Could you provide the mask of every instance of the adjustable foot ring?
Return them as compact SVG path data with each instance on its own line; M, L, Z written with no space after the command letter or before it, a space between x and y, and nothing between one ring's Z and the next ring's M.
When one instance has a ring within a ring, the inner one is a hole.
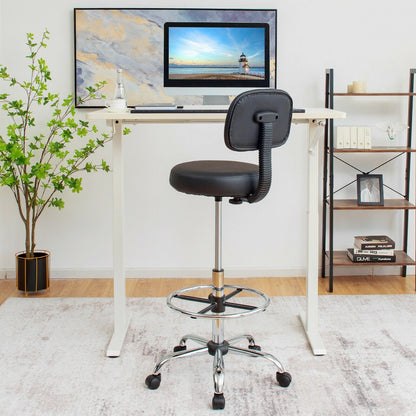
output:
M215 288L211 285L200 285L186 288L180 289L170 294L167 299L168 306L172 309L194 318L224 319L227 318L236 318L252 314L266 310L270 303L269 297L261 291L254 289L240 286L230 285L224 285L223 289L232 289L233 291L221 298L209 294L206 298L193 296L190 296L186 293L203 289L207 289L211 291ZM242 292L248 292L255 297L260 298L261 302L260 306L247 305L242 303L232 302L227 302L230 298ZM185 308L177 304L178 300L183 300L197 303L205 303L210 305L202 310L193 311ZM239 309L239 312L227 312L227 308Z

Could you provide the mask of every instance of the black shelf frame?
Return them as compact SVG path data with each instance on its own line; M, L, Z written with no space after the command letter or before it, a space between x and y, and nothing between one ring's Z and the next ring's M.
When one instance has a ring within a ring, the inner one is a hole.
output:
M338 191L334 189L334 120L327 120L324 136L323 184L322 236L321 278L326 278L326 265L328 262L329 291L333 293L334 285L334 193ZM412 147L413 127L414 100L415 92L415 79L416 69L410 69L409 80L409 91L406 93L362 93L358 94L350 93L336 93L334 90L334 69L326 69L325 78L325 108L334 109L334 96L349 96L354 97L377 96L389 97L400 96L408 97L407 144L407 148L401 153L393 157L383 164L388 163L404 153L406 159L404 177L404 195L394 190L402 196L405 200L409 201L410 193L410 176ZM407 253L408 247L408 241L409 209L403 209L403 234L402 251ZM401 267L401 275L406 278L407 270L405 265ZM379 265L394 265L394 263L382 263ZM398 150L386 150L386 152L395 152ZM327 239L327 229L328 231L328 242ZM361 149L357 149L358 154ZM371 170L376 170L379 166ZM351 181L347 186L355 181ZM367 152L371 152L370 148Z

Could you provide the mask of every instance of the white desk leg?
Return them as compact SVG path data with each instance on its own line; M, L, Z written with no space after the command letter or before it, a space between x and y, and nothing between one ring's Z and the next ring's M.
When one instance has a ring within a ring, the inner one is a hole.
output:
M126 285L124 263L124 187L122 140L122 123L119 121L115 121L113 127L112 153L113 187L113 262L114 296L114 332L107 349L107 356L112 357L119 357L127 331L129 324L129 319L126 308Z
M319 265L318 261L319 257L319 183L318 142L319 125L323 123L310 120L309 124L308 163L309 161L308 174L309 179L308 188L308 243L307 266L307 304L306 319L302 320L304 328L314 355L325 355L326 351L318 331L318 269Z

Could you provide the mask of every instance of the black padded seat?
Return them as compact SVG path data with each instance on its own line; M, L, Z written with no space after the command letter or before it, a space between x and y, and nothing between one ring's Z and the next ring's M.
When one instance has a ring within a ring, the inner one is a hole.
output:
M178 191L189 194L210 196L215 197L245 197L253 193L256 189L258 185L259 171L259 166L252 164L243 162L233 161L205 160L187 162L176 165L171 171L170 178L170 184Z

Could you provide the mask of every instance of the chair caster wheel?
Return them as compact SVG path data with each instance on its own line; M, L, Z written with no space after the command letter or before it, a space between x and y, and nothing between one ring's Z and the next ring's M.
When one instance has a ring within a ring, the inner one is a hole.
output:
M153 390L157 389L160 385L161 379L161 374L156 374L158 375L152 374L148 376L147 377L145 381L146 386L150 389Z
M252 350L261 351L261 346L257 345L250 345L249 344L248 349Z
M290 374L288 372L284 372L282 373L276 372L276 377L277 381L281 387L288 387L290 384L292 379Z
M212 407L215 411L216 410L224 409L225 405L225 399L223 394L222 393L220 394L215 393L212 400Z
M187 349L186 345L180 346L182 345L178 345L174 347L173 351L176 352L183 351Z

